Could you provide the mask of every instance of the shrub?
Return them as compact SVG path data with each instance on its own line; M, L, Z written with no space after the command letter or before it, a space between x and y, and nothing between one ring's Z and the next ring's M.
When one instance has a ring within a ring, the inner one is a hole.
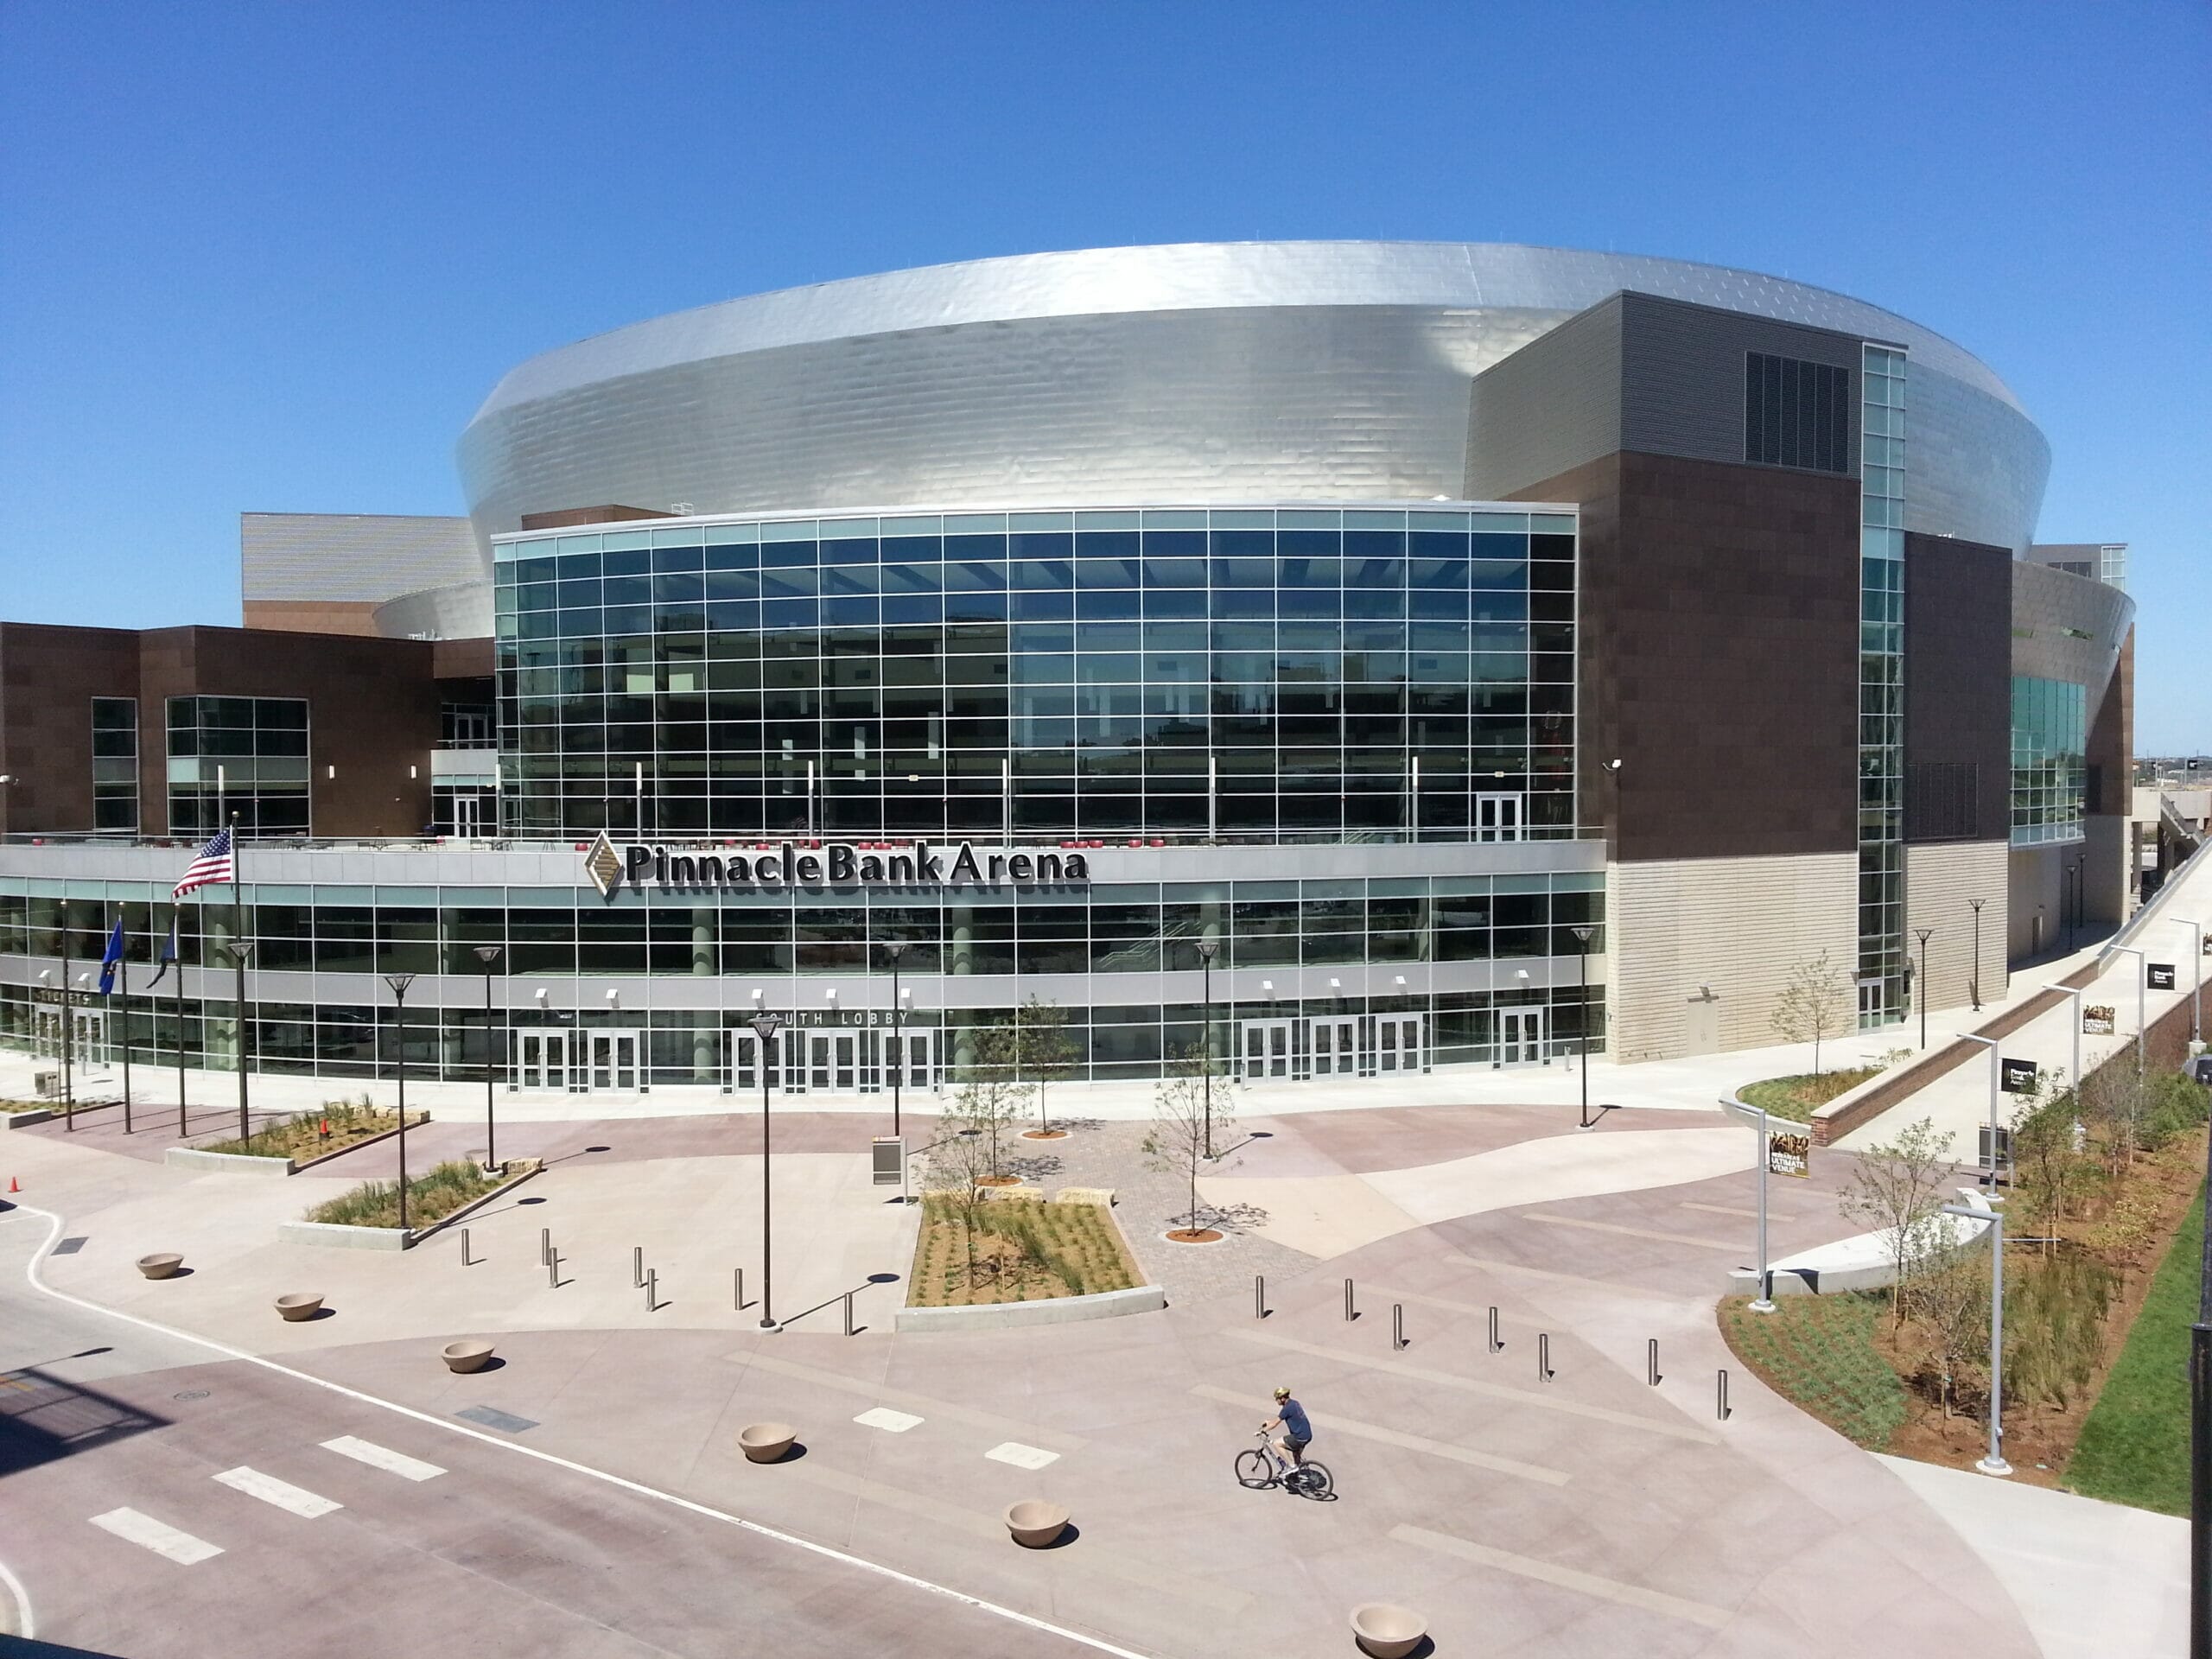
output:
M497 1186L504 1177L486 1173L473 1163L457 1160L442 1163L408 1185L410 1228L416 1230L432 1224ZM305 1217L308 1221L335 1224L385 1227L398 1226L398 1188L397 1181L370 1181L312 1208Z

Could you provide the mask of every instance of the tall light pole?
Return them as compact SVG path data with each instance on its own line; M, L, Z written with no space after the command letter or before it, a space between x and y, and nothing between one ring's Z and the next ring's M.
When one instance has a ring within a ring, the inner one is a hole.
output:
M493 944L474 946L474 953L483 966L486 1020L486 1166L495 1171L499 1167L496 1154L493 1103L497 1058L493 1039L493 968L502 954L502 946Z
M1974 915L1973 931L1973 976L1970 983L1970 999L1974 1011L1980 1011L1981 1005L1979 979L1980 925L1982 909L1986 899L1977 898L1968 900Z
M2137 981L2139 1011L2136 1046L2137 1069L2139 1079L2144 1076L2145 1058L2145 1033L2147 1015L2147 956L2144 950L2137 947L2113 946L2111 953L2134 955L2138 960Z
M2069 1073L2069 1086L2076 1094L2077 1103L2081 1097L2081 1031L2083 990L2056 982L2045 985L2045 990L2056 992L2072 999L2071 1012L2071 1070Z
M1580 1098L1579 1128L1587 1130L1595 1127L1587 1117L1588 1099L1587 1072L1590 1013L1587 997L1587 963L1590 942L1595 931L1592 924L1573 925L1571 930L1581 945L1579 959L1580 993L1580 1049L1578 1070L1580 1074Z
M65 1129L73 1131L73 1020L70 987L70 948L68 901L65 899L59 902L60 938L60 1027L62 1090L65 1109Z
M2003 1302L2003 1214L1993 1210L1986 1212L1962 1205L1947 1205L1941 1207L1945 1215L1988 1222L1991 1230L1993 1281L1991 1308L1991 1389L1988 1415L1988 1452L1974 1466L1980 1471L1992 1476L2008 1476L2013 1471L2001 1453Z
M391 973L384 976L395 998L396 1052L395 1057L398 1090L398 1130L397 1134L398 1172L398 1227L404 1241L407 1230L408 1180L406 1158L406 1128L404 1034L404 996L415 976L412 973Z
M2207 1229L2200 1265L2200 1306L2191 1331L2189 1370L2191 1403L2190 1659L2212 1659L2212 1229ZM2212 1125L2208 1125L2207 1175L2212 1179Z
M252 950L252 943L238 936L224 944L223 949L234 963L235 983L238 1108L238 1137L242 1141L249 1136L247 1049L249 1027L245 991L247 963ZM239 908L233 906L235 917Z
M778 1329L772 1313L772 1255L770 1157L771 1154L769 1070L767 1061L769 1048L783 1022L779 1015L769 1011L755 1017L751 1023L759 1040L759 1071L761 1082L762 1116L761 1120L762 1189L762 1313L759 1326L766 1332Z
M894 940L885 943L882 949L892 971L892 1083L893 1096L893 1136L901 1136L901 1090L906 1058L901 1032L900 962L909 947L907 941Z
M2002 1062L2000 1042L1995 1039L1968 1033L1957 1033L1961 1039L1984 1045L1990 1052L1988 1145L1985 1182L1993 1194L1997 1185L1999 1161L1997 1148Z
M1927 1046L1927 1021L1929 993L1926 961L1927 944L1934 930L1925 927L1914 930L1920 950L1919 976L1916 995L1920 1018L1920 1047L1925 1049Z
M1210 1160L1214 1156L1211 1140L1211 969L1218 948L1217 940L1202 939L1196 942L1196 949L1201 959L1203 977L1202 1041L1202 1084L1204 1104L1204 1154Z
M2183 919L2179 924L2191 931L2193 942L2191 958L2193 965L2190 1036L2191 1042L2202 1042L2202 1003L2203 947L2204 930L2202 925Z
M1772 1299L1768 1248L1768 1181L1770 1166L1770 1119L1767 1109L1751 1106L1733 1096L1721 1099L1722 1109L1748 1122L1755 1118L1758 1138L1758 1279L1756 1298L1748 1305L1750 1311L1766 1313L1777 1311Z

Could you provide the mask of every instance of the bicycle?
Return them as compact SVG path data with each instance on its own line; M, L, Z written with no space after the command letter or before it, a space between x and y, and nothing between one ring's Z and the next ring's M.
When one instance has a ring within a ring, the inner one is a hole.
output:
M1257 1432L1258 1446L1238 1452L1234 1463L1238 1483L1249 1490L1263 1490L1278 1484L1292 1494L1319 1500L1331 1497L1333 1480L1326 1465L1309 1458L1294 1468L1288 1465L1276 1451L1266 1429Z

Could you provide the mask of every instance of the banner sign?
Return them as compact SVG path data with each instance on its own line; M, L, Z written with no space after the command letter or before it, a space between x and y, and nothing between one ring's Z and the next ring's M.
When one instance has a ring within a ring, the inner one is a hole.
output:
M2039 1068L2035 1062L2006 1058L2001 1060L2001 1089L2005 1093L2031 1093L2036 1090L2039 1075Z
M1811 1141L1809 1131L1791 1133L1771 1133L1769 1138L1769 1170L1771 1174L1809 1179L1809 1157Z
M789 842L750 852L673 851L661 843L628 843L618 848L603 831L583 853L584 874L605 898L623 884L680 890L745 888L759 893L878 887L938 888L972 887L1055 887L1084 884L1090 879L1084 853L1063 850L978 852L970 841L948 845L912 842L799 844Z
M1993 1155L1991 1127L1986 1124L1978 1127L1978 1162L1981 1167L1995 1169L2009 1168L2012 1163L2011 1130L2000 1126L1995 1129L1994 1159Z
M58 1005L66 1001L69 1006L82 1007L96 1007L103 1005L105 999L97 993L73 989L67 992L50 987L33 987L32 999L36 1004Z
M2175 963L2150 963L2146 964L2147 989L2171 990L2176 988L2177 971Z
M2113 1034L2116 1028L2115 1009L2110 1005L2085 1005L2082 1014L2082 1029L2084 1034L2097 1035Z
M902 1185L904 1178L905 1160L905 1144L903 1137L874 1137L871 1142L873 1184L876 1185Z

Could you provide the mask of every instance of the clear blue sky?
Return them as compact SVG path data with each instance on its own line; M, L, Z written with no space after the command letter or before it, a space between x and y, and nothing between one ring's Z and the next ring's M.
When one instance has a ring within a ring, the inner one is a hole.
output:
M2041 539L2131 541L2139 620L2139 747L2212 750L2207 537L2212 307L2205 206L2212 165L2212 10L2202 3L1642 4L86 4L12 0L0 18L0 616L125 626L237 620L239 511L461 512L453 442L501 372L535 352L646 316L760 289L976 256L1122 243L1296 237L1498 239L1672 255L1776 272L1868 298L1960 340L2012 385L2055 446Z

